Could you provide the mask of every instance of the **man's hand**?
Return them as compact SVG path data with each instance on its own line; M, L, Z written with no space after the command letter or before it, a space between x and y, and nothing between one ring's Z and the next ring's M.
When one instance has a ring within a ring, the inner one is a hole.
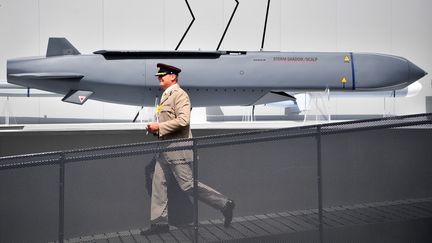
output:
M148 124L147 127L147 131L154 134L157 134L159 130L159 124L155 122L152 122Z

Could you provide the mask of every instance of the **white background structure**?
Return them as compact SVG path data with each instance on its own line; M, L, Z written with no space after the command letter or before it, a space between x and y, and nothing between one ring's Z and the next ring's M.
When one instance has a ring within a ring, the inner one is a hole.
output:
M0 0L0 82L6 82L6 59L17 57L45 55L48 37L66 37L83 54L102 49L156 50L174 50L192 18L184 0ZM264 50L273 51L321 51L326 52L341 51L386 53L405 57L429 73L432 73L432 0L271 0ZM215 50L236 4L235 0L188 0L196 19L179 50ZM62 103L58 98L9 98L15 116L60 116L73 113L75 117L94 119L108 117L133 117L138 107L111 105L101 102L89 101L82 107ZM253 51L260 50L267 4L267 0L239 0L239 6L221 46L220 50L239 50ZM383 98L363 99L332 99L330 107L332 114L378 114L383 112ZM429 75L420 80L423 88L419 95L409 98L396 98L395 114L421 113L426 111L426 96L432 96L431 80ZM273 108L263 107L256 111L263 114L274 112ZM0 113L7 99L0 96ZM193 118L200 120L200 113L204 110L197 110Z

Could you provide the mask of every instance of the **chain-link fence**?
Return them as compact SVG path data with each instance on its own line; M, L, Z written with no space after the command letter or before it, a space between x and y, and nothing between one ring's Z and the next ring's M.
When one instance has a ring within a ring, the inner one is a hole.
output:
M307 146L313 146L310 150L316 160L312 170L316 171L315 177L311 180L315 182L316 193L312 198L317 200L320 241L323 241L323 234L326 221L324 209L333 205L323 199L323 161L322 149L330 135L345 134L362 131L382 130L402 127L407 128L432 128L432 113L424 114L392 117L355 121L306 126L289 128L254 131L219 135L197 137L188 139L168 140L99 147L84 149L61 151L14 156L0 157L0 171L23 168L58 165L59 176L58 181L58 217L58 242L64 242L65 223L65 165L77 162L85 162L97 160L156 154L162 152L184 150L192 150L194 154L193 172L194 176L194 196L197 192L195 190L200 175L198 154L207 149L225 146L245 146L268 142L276 142L280 140L309 139ZM198 219L198 205L195 199L194 204L194 236L192 240L196 242L199 240L198 233L199 228Z

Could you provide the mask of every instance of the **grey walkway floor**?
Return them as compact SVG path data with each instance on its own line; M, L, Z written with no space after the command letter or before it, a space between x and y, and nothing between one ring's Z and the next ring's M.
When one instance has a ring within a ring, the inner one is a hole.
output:
M271 237L287 235L302 232L317 232L319 225L318 209L305 210L273 213L249 216L235 217L231 227L227 228L223 228L223 223L220 219L204 221L200 222L199 231L199 242L239 242L247 240L271 238ZM339 206L324 208L323 221L323 225L324 229L331 229L350 226L358 226L383 223L400 222L419 219L432 218L432 198L423 198L421 199L412 199L360 204L344 206ZM119 232L101 234L70 239L64 241L69 243L76 242L130 243L153 242L190 242L193 237L193 228L177 228L173 227L169 233L144 237L139 234L140 229L135 229Z

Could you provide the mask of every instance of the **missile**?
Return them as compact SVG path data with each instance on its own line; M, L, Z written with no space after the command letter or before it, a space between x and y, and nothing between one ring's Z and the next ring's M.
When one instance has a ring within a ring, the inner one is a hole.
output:
M188 92L194 107L248 105L264 104L295 99L294 94L305 92L322 91L326 89L339 92L346 92L354 95L358 92L379 91L393 91L407 87L427 74L425 71L403 57L372 53L334 52L289 52L267 51L120 51L101 50L90 54L81 54L66 38L50 38L46 56L13 59L7 60L7 82L25 87L38 89L63 95L63 101L79 104L84 104L86 100L91 99L114 103L143 106L153 106L156 98L162 93L158 80L154 77L157 63L164 63L176 66L182 69L179 78L179 85Z

